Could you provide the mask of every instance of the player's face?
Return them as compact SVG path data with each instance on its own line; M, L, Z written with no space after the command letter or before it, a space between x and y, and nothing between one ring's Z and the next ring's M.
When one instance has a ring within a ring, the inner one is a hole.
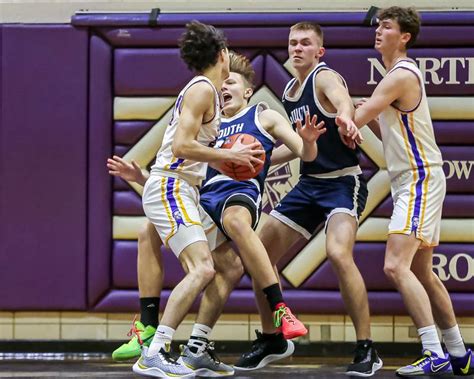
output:
M375 44L374 46L376 50L383 54L398 50L405 50L406 43L409 39L410 35L409 33L401 33L399 25L397 21L389 19L379 20L379 25L376 30L375 40Z
M294 68L298 70L301 69L306 69L314 65L317 61L324 53L324 49L321 45L320 39L313 30L290 30L288 49L289 57Z
M247 106L248 102L248 98L251 96L252 92L251 88L248 88L244 79L240 74L234 72L230 72L229 77L225 80L221 89L222 96L224 101L222 113L227 117L231 117Z

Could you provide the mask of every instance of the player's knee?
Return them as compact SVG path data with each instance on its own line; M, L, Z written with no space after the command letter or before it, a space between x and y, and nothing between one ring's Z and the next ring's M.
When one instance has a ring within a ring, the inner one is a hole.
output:
M383 270L387 278L391 280L393 282L397 283L402 275L402 270L401 266L396 263L398 262L392 261L385 261Z
M189 274L195 277L196 281L201 282L205 285L212 281L215 276L216 272L211 258L206 257L198 262L190 271Z
M328 247L327 252L327 256L332 265L338 267L343 268L348 266L353 263L353 256L350 250L346 249L342 246L337 246L335 247Z
M234 239L234 236L243 236L250 232L251 227L250 226L246 221L240 218L236 217L229 217L225 219L224 224L225 229L228 234Z

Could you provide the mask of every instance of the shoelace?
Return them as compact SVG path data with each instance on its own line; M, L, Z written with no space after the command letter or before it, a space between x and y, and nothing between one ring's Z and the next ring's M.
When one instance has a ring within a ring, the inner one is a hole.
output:
M159 353L164 359L166 361L171 364L175 365L179 365L179 363L171 356L170 352L165 351L164 347L163 349L162 347L159 352Z
M274 324L276 328L280 327L282 323L282 319L285 318L286 321L293 324L295 323L291 314L287 307L283 306L282 306L276 310L274 314Z
M127 334L128 337L131 337L134 333L137 337L138 341L141 347L143 344L143 342L140 335L141 331L141 330L136 327L136 324L137 316L136 314L132 322L132 326L128 333Z
M212 341L208 343L205 350L207 350L206 351L214 362L218 364L222 363L221 362L219 358L215 355L215 346L214 341Z
M415 367L419 367L421 368L423 367L430 362L431 362L431 357L428 355L424 354L415 360L411 365Z
M353 350L354 356L353 363L359 363L363 361L368 355L368 354L370 347L367 348L363 346L358 346Z

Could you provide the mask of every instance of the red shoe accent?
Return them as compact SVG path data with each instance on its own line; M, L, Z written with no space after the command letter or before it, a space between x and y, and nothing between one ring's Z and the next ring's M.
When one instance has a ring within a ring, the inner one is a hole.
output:
M302 322L297 319L292 313L289 307L283 305L277 309L274 313L274 317L275 325L283 335L284 339L291 339L306 335L308 331Z
M134 333L137 337L138 341L141 347L143 344L143 342L141 338L140 333L144 331L139 329L136 326L137 315L136 314L132 322L132 326L130 330L127 334L128 337L131 337Z

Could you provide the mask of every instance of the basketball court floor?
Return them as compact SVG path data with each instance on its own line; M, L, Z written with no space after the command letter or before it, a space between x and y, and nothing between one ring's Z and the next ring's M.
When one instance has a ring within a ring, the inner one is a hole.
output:
M68 358L63 361L59 360L24 360L15 358L14 360L0 360L0 378L107 378L142 378L131 371L132 362L122 363L116 363L110 360L107 355L100 359L96 357L89 360L83 357L79 359ZM246 372L236 372L233 377L241 379L248 378L270 378L274 379L293 378L348 378L344 373L348 358L316 358L294 357L292 358L256 371ZM384 368L375 374L373 378L396 378L395 371L400 365L408 363L407 359L386 359L384 361ZM233 357L222 357L225 362L234 362Z

